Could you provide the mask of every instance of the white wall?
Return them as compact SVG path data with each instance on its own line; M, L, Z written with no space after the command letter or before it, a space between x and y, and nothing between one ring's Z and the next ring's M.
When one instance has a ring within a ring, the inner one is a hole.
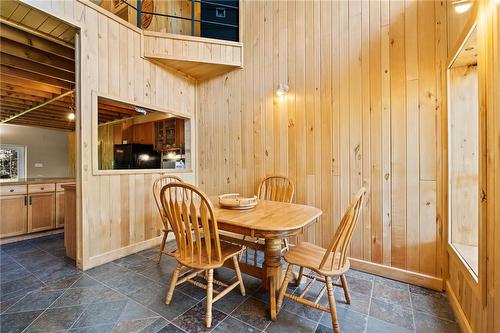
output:
M68 165L68 132L59 130L47 129L34 127L0 124L0 143L5 144L10 144L23 145L27 146L27 178L50 177L66 177L71 174ZM44 167L35 167L35 163L42 163Z

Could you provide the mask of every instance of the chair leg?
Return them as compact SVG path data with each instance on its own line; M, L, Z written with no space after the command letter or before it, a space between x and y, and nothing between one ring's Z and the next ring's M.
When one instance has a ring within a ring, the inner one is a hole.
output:
M326 284L331 315L333 331L336 333L340 333L340 329L339 324L337 319L336 304L335 305L334 291L331 277L327 276L326 277Z
M277 303L277 309L279 310L282 304L284 296L285 293L289 282L290 276L292 272L292 267L294 267L290 264L289 263L286 271L285 276L280 289L278 298Z
M289 251L289 243L288 238L284 238L283 241L283 246L282 250Z
M302 265L299 270L299 272L296 283L298 287L299 286L300 286L303 275L304 268Z
M241 273L238 260L238 255L234 256L233 257L233 261L237 277L239 282L241 295L244 296L245 296L245 288L243 282Z
M213 288L213 269L209 269L208 271L207 278L207 285L206 316L206 327L209 328L211 327L212 319L212 308Z
M178 262L177 265L173 273L171 280L169 289L164 303L168 305L171 301L175 287L176 287L177 282L181 268L181 266Z
M340 276L342 287L343 288L345 297L347 304L351 304L351 299L349 290L347 282L347 280L344 274Z
M157 259L157 264L159 264L161 260L162 255L166 244L166 240L168 235L169 230L163 230L163 236L162 241L160 246L160 250Z

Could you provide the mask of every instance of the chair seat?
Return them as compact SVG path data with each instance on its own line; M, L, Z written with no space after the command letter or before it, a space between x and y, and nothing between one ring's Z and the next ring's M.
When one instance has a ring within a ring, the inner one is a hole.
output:
M238 254L244 249L240 246L222 241L220 242L221 250L221 260L219 261L215 259L215 248L212 248L212 259L210 263L209 263L207 254L203 245L202 249L201 260L199 260L198 252L196 246L195 247L193 255L188 254L188 257L181 258L179 251L174 252L176 260L185 266L196 269L205 269L218 268L222 266L226 260Z
M331 269L331 263L333 252L329 257L324 266L320 270L320 265L324 255L327 250L314 244L306 242L299 243L300 244L290 248L288 252L285 254L284 259L290 264L308 268L319 274L327 276L335 276L343 274L349 269L350 265L349 261L347 258L345 265L339 269ZM333 266L337 268L338 264L339 256L337 255Z

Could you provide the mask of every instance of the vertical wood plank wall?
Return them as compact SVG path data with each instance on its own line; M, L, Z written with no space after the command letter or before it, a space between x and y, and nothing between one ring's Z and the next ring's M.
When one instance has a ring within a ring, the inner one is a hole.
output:
M254 193L258 182L271 173L289 175L296 184L296 202L315 205L325 211L322 220L303 235L304 239L326 246L338 225L342 213L354 193L363 185L369 189L369 199L353 239L351 254L355 258L437 277L441 277L442 222L438 217L437 197L439 188L437 147L439 132L437 125L444 90L441 74L446 58L441 56L441 41L446 47L446 3L427 1L250 1L242 0L243 19L244 69L199 84L197 92L198 158L198 183L209 194L229 192ZM275 96L275 89L281 82L290 86L286 100L279 102Z
M51 0L35 1L25 0L26 3L81 27L81 128L81 163L80 167L81 179L83 245L82 266L88 268L100 264L117 256L125 249L136 246L153 239L159 235L161 224L152 195L152 184L158 174L93 175L91 159L92 140L98 140L91 137L92 119L92 91L107 94L173 111L188 116L194 115L195 107L195 82L173 74L141 57L141 35L140 31L109 17L88 2ZM181 176L190 182L194 182L194 174L184 172Z

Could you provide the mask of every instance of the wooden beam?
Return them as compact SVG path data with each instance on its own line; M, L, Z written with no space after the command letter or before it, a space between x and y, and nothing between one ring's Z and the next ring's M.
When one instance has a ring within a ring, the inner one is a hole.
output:
M46 84L52 86L68 90L73 88L74 84L70 83L70 82L58 80L47 76L19 69L2 65L0 65L0 74L4 74L26 79Z
M45 76L51 78L64 81L71 83L75 83L75 74L69 72L45 65L21 58L4 53L0 53L0 64L14 68L23 70Z
M74 61L69 60L49 53L41 50L29 48L24 45L4 38L0 38L0 44L2 52L8 54L21 58L43 64L49 66L65 70L69 72L74 73L75 69L75 65Z
M6 123L25 114L26 114L39 108L49 104L54 101L69 95L73 94L76 90L70 90L70 91L55 97L52 99L40 104L30 108L6 119L1 121L2 123Z
M46 38L39 37L31 33L12 26L8 24L4 24L5 20L2 19L0 26L0 37L16 42L20 44L65 58L71 61L74 61L74 47L70 47L61 45L60 43L56 43Z
M35 36L40 37L49 41L67 48L73 48L74 50L74 45L72 44L50 35L50 32L54 29L47 30L45 27L49 20L59 22L57 25L63 23L59 20L49 16L47 20L39 28L39 30L35 30L11 20L7 20L4 18L0 18L0 22L22 31L26 32ZM2 4L5 1L0 1Z
M0 82L5 83L12 85L19 86L25 88L29 88L34 90L38 90L51 93L58 95L62 94L62 89L57 87L50 86L45 84L13 76L7 75L0 75Z
M26 88L19 86L5 83L0 79L0 89L6 92L13 93L17 93L32 96L40 97L45 99L49 99L55 96L54 95L53 93L37 90Z

